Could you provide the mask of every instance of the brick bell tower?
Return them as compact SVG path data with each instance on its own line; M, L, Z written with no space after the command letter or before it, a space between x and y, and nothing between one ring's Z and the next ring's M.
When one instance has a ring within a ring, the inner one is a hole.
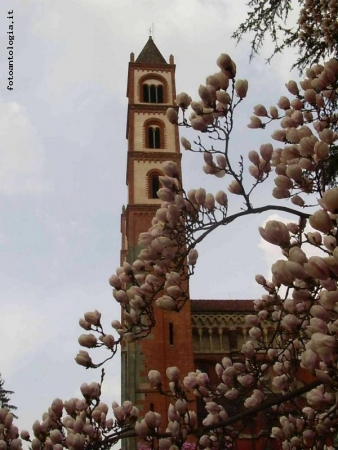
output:
M137 257L141 249L138 245L139 234L148 230L151 225L151 221L161 203L156 194L159 187L159 175L162 175L161 164L168 160L175 161L180 168L181 156L179 142L178 127L169 122L165 114L168 107L175 107L175 72L174 57L170 56L168 64L150 36L148 41L137 58L131 52L128 75L127 95L128 99L127 132L128 145L127 168L128 202L127 207L123 208L121 220L122 243L121 262L126 261L132 263ZM156 369L165 374L166 367L177 366L181 369L182 375L194 370L192 342L190 302L188 302L180 313L164 312L155 306L156 325L151 334L145 339L125 345L122 351L122 401L129 399L141 410L141 415L148 410L159 412L163 418L162 430L166 430L166 420L169 403L168 397L157 394L148 382L147 375L149 370ZM126 440L121 447L135 450L136 445L134 440ZM163 375L163 389L168 390L168 380Z

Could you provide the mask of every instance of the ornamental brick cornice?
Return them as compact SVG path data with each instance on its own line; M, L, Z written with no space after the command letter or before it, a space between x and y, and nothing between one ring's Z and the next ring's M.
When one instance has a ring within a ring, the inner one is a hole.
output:
M182 156L180 153L167 152L161 151L156 152L152 151L144 152L146 151L130 151L132 152L128 152L128 157L139 162L161 162L169 160L180 161Z
M173 71L175 71L176 65L174 64L166 64L165 66L162 64L147 64L146 68L145 65L140 63L133 62L135 63L129 63L130 68L140 72L150 73L153 71L157 73L169 73Z
M230 328L236 326L242 327L245 326L245 320L246 314L221 314L192 314L192 326L198 328Z
M129 112L132 111L136 113L143 113L149 112L149 114L153 114L155 113L165 115L166 111L167 111L168 107L175 107L173 108L178 109L174 104L174 106L170 103L135 103L133 104L129 104L128 107Z

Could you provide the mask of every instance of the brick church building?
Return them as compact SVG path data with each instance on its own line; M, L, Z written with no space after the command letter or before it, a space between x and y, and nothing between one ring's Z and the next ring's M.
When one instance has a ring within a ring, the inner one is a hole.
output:
M122 400L129 399L143 411L154 410L166 418L170 399L155 392L148 382L147 374L152 368L164 373L168 366L178 366L182 374L199 369L208 373L211 380L217 382L214 366L225 356L236 357L246 337L245 315L253 311L252 300L189 300L179 314L155 308L156 326L147 338L137 342L126 344L122 351ZM148 230L152 219L161 202L157 197L162 162L169 160L175 161L180 168L181 157L178 127L170 123L166 116L167 107L175 107L176 90L174 57L170 55L168 63L164 58L150 36L148 41L136 59L132 52L130 57L127 88L128 106L126 135L128 142L127 169L128 203L122 210L121 224L122 240L121 261L135 261L140 251L138 244L139 234ZM243 432L235 447L239 450L260 450L277 448L273 439L269 439L269 433L262 425L257 425L254 416ZM132 440L126 440L122 445L125 450L135 450L137 444ZM202 414L202 410L197 403L197 412Z

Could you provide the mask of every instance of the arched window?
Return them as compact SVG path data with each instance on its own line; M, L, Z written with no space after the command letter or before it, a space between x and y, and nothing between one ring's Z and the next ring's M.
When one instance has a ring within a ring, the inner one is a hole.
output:
M151 85L147 84L143 84L142 89L143 96L142 101L148 103L163 103L163 87L162 85L158 85L152 84Z
M160 185L159 176L163 175L160 171L156 170L151 170L147 175L148 194L148 198L151 199L158 199L158 197L157 193L161 186Z
M159 176L156 174L154 174L151 178L151 198L154 198L152 199L158 198L158 194L157 193L160 187Z
M152 149L165 149L164 123L160 120L154 119L148 119L144 124L144 133L145 140L144 142L145 148Z
M161 143L160 128L157 126L149 126L148 129L148 136L149 148L154 148L158 149L161 148Z
M168 84L166 79L160 75L148 73L142 77L139 81L139 98L141 102L148 103L168 103Z

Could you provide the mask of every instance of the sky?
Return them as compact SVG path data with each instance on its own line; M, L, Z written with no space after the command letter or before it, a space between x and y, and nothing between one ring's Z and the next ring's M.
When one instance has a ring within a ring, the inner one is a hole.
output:
M248 130L247 125L255 104L274 105L281 95L288 94L283 84L298 75L288 71L295 57L291 51L278 56L267 66L264 61L271 54L272 44L267 42L260 55L249 64L249 37L238 45L230 37L245 16L246 0L22 0L2 0L0 4L0 321L0 369L7 389L13 390L12 403L18 407L18 427L30 429L56 396L65 400L78 394L81 382L99 381L101 373L86 370L73 362L79 348L77 338L82 333L77 321L87 311L99 309L106 325L120 316L119 308L112 297L108 279L118 266L120 257L120 214L127 197L125 181L127 143L125 137L127 105L126 80L130 52L139 54L148 39L150 26L154 25L153 39L165 58L175 56L177 92L186 91L196 100L199 85L205 83L206 76L217 72L216 59L223 52L229 53L238 66L238 77L249 80L248 98L241 104L236 115L230 153L237 159L243 153L246 166L248 152L271 140L270 135L277 125L265 130ZM200 256L191 288L191 297L197 299L240 299L257 298L263 293L253 280L256 273L268 274L268 264L271 259L271 247L261 242L257 229L269 215L246 218L218 231L199 247ZM186 189L204 187L215 193L220 189L226 190L230 180L213 178L202 173L202 156L183 153L183 178ZM109 403L120 398L119 382L120 363L117 357L106 366L104 398ZM13 10L13 90L9 90L9 20L7 12ZM271 199L272 182L267 182L255 196L256 205L283 203ZM231 196L232 211L241 207L240 203ZM189 131L182 130L181 135L191 138Z

